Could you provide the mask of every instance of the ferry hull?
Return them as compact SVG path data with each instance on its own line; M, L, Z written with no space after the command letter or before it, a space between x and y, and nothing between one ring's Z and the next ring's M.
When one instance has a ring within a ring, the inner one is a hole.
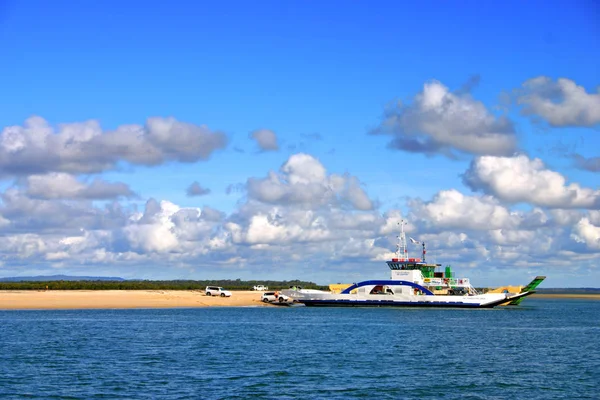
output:
M422 296L420 300L412 299L371 299L349 298L343 298L334 295L327 298L311 298L310 294L307 297L295 296L294 301L301 303L309 307L383 307L436 308L466 308L470 309L487 308L493 308L504 303L528 296L535 292L527 292L509 296L493 296L488 299L482 298L481 301L475 301L467 296L463 298L456 296L448 296L454 299L444 299L445 296Z

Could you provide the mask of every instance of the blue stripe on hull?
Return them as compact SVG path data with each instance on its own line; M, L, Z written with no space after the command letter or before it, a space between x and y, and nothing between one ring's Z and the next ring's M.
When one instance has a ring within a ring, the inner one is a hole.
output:
M308 306L314 307L318 306L337 307L410 307L433 308L492 308L499 303L494 303L486 305L451 302L446 303L416 302L385 301L381 300L296 300Z

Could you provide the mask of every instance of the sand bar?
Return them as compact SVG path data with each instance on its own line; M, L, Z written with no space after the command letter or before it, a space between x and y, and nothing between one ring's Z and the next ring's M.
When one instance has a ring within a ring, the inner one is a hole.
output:
M167 290L99 290L95 291L87 290L10 291L0 291L0 309L114 309L147 308L210 307L216 306L227 307L272 306L261 302L262 292L250 291L233 291L231 297L210 297L199 291ZM574 299L593 299L600 300L600 295L594 294L534 294L531 298Z
M199 291L167 290L61 290L35 291L23 290L17 291L7 290L9 291L0 291L0 309L95 309L162 308L193 307L210 307L214 306L231 307L256 306L272 306L261 302L262 292L252 291L233 291L231 297L210 297Z

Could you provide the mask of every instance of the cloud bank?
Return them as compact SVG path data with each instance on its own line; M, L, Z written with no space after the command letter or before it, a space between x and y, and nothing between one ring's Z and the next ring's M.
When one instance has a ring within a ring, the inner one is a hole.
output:
M177 121L173 118L149 118L144 126L138 125L123 125L112 131L103 131L97 121L92 120L79 123L60 124L56 129L41 117L31 117L25 121L24 126L12 126L4 128L0 134L0 177L42 174L50 172L81 173L96 173L117 168L118 162L126 162L135 165L155 166L168 161L191 163L208 159L215 151L225 148L227 141L226 135L220 132L213 132L206 127Z
M418 93L410 104L399 104L387 110L380 125L371 131L372 134L385 134L393 137L389 147L410 152L432 154L440 153L452 157L458 152L479 155L511 155L516 149L517 140L513 124L506 116L496 117L480 102L472 98L469 93L453 93L444 85L436 80L425 84L422 92Z

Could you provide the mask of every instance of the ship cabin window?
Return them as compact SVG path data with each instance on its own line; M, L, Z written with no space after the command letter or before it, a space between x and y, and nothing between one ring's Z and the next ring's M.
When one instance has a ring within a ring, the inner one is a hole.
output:
M372 290L371 289L370 294L384 294L383 286L381 285L376 285L378 286L374 286Z

